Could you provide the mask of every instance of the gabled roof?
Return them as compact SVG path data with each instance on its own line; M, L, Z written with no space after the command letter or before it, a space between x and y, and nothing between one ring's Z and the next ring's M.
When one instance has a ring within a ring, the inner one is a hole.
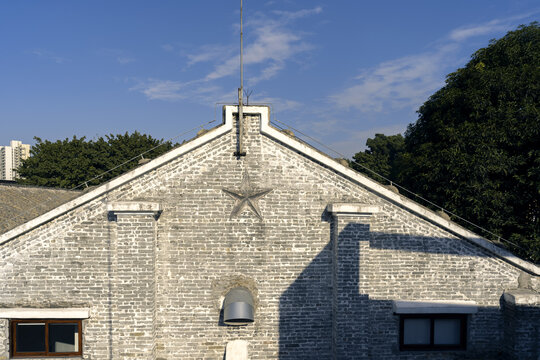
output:
M244 106L244 114L261 114L261 134L270 138L317 162L391 202L452 233L486 250L505 261L532 274L540 276L540 267L517 257L508 251L499 247L480 236L438 215L434 212L405 197L390 190L381 184L358 172L341 164L325 154L301 141L283 133L270 125L270 109L266 106ZM89 191L70 201L36 218L18 226L0 236L0 245L37 227L112 190L169 162L233 130L233 113L237 112L237 106L224 106L224 120L222 124L166 153L157 158Z
M0 182L0 233L3 233L34 218L51 210L68 201L73 199L81 194L81 191L68 190L44 187L20 185L13 182Z

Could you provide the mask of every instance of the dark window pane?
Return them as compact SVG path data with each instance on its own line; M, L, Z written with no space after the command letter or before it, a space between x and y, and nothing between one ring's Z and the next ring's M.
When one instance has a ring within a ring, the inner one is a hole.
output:
M434 344L439 345L459 345L460 343L461 323L460 319L435 319L434 324Z
M404 319L404 330L403 345L430 345L430 319Z
M45 345L45 323L16 323L16 352L43 352L46 350Z
M78 323L49 323L49 352L79 352L79 344Z

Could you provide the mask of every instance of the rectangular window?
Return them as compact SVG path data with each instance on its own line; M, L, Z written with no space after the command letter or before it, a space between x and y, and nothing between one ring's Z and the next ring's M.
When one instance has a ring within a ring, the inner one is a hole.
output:
M12 357L56 357L82 355L82 341L81 320L28 320L12 320L10 328L11 330L11 351Z
M400 315L400 350L464 350L466 347L466 325L467 315L461 314L409 314L405 315Z

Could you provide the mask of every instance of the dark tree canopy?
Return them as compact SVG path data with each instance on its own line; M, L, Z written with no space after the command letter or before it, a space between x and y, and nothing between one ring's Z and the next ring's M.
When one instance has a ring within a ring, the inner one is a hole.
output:
M24 184L54 187L59 187L71 189L88 181L87 186L100 184L133 168L138 165L137 159L129 162L113 170L94 180L89 180L135 157L140 154L157 146L162 142L147 135L135 132L131 134L117 135L107 135L94 140L87 141L85 137L60 140L52 142L35 137L36 143L31 150L31 157L23 161L17 172L23 177L17 181ZM169 142L165 142L160 146L146 153L144 157L149 159L158 156L171 149L173 145Z
M447 76L446 85L434 94L420 107L418 120L409 126L405 134L405 146L403 152L394 163L387 163L392 170L388 173L393 180L455 213L517 244L512 250L535 261L540 261L540 31L538 23L533 23L528 26L522 26L498 40L492 40L489 46L478 50L467 65ZM476 228L470 228L475 232L494 238Z
M399 173L399 161L405 149L405 142L403 136L400 134L389 136L381 134L375 134L375 137L367 140L366 145L368 149L363 152L356 153L353 158L356 163L352 162L352 167L361 172L366 170L357 164L361 164L386 178L395 181ZM371 172L367 174L379 182L385 180Z

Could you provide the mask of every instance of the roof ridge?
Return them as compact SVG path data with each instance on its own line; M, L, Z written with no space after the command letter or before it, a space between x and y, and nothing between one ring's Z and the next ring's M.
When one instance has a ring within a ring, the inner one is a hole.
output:
M286 134L270 125L270 110L268 106L245 106L252 111L261 114L261 123L260 133L293 149L297 152L331 169L337 173L363 186L391 202L402 207L428 221L482 248L514 266L540 277L540 266L522 259L508 251L499 247L477 234L449 220L443 218L431 210L409 198L396 193L374 180L354 170L339 163L327 154L296 138ZM221 125L216 126L205 133L186 142L166 153L134 169L98 186L63 204L47 212L0 235L0 245L37 227L112 190L201 146L231 131L233 127L233 110L238 107L234 105L224 105L223 109L224 119Z

